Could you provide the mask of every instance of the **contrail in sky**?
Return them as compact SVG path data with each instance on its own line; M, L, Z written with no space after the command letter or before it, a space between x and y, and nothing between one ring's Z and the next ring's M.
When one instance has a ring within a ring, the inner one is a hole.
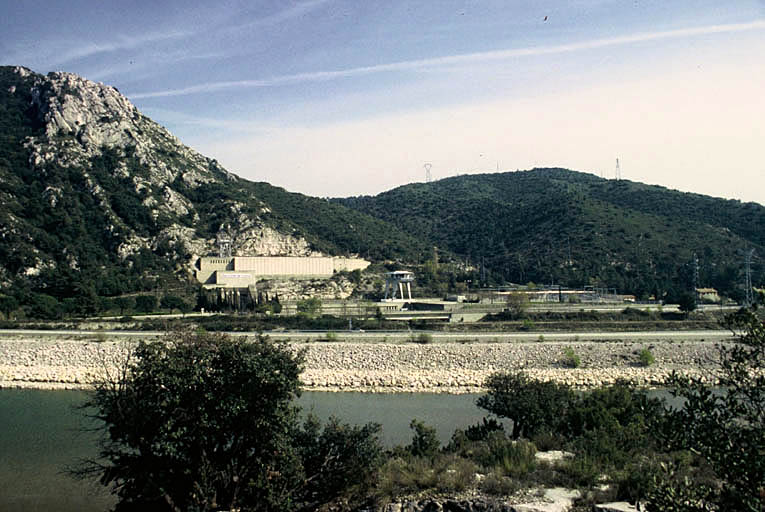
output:
M433 58L403 61L338 70L328 70L285 75L262 79L210 82L177 89L131 94L127 95L133 99L187 95L233 89L265 87L332 80L379 73L423 69L421 68L504 60L512 58L558 54L659 40L748 31L765 29L765 19L747 23L715 25L636 34L618 37L597 39L573 43L547 46L539 46L454 55Z

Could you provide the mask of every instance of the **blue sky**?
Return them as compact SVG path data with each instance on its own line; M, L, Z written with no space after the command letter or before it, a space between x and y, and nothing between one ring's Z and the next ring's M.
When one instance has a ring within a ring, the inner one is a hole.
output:
M27 0L0 4L0 57L2 64L23 65L41 73L64 69L117 87L146 114L168 128L183 141L241 176L317 196L372 194L424 178L426 162L435 178L467 173L559 166L610 177L619 157L623 177L699 193L765 203L765 1L516 1L468 0L362 2L357 0L112 2L103 0L56 2Z

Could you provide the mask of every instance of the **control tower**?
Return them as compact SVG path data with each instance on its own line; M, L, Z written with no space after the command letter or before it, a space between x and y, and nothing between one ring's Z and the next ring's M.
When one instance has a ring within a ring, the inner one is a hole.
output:
M397 290L399 296L399 300L404 300L404 285L406 285L406 289L409 301L412 299L411 292L411 284L415 278L413 272L407 271L396 271L386 273L385 296L384 300L396 300Z

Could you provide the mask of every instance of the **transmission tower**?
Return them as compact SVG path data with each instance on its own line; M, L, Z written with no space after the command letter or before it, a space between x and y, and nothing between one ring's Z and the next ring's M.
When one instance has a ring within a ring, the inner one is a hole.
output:
M746 295L745 300L745 305L750 306L754 303L753 293L753 289L751 271L751 265L752 259L754 255L754 249L749 249L745 254L745 291Z
M618 180L616 181L621 180L621 172L619 158L616 158L615 175L615 179Z
M431 172L432 164L430 163L425 163L424 166L426 177L426 183L428 183L432 182L432 176Z
M699 261L696 253L694 251L693 256L693 288L692 293L693 295L694 305L697 305L698 292L697 291L699 284Z

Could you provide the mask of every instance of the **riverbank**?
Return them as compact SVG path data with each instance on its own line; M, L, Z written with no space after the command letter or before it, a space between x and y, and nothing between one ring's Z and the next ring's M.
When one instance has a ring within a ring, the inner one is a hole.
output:
M411 343L325 342L290 343L294 350L305 350L305 372L300 376L306 390L325 391L414 392L471 393L481 391L482 382L495 371L524 371L535 378L565 383L579 388L598 387L624 378L642 386L660 386L672 371L711 376L717 366L717 340L652 336L642 333L633 340L563 341L464 342ZM103 336L98 337L14 334L0 337L0 387L18 387L44 389L70 389L87 388L97 379L115 372L141 337L113 340ZM569 368L563 351L569 348L580 359L579 367ZM638 355L645 348L654 356L654 363L647 367L640 364ZM153 341L158 338L148 335L145 340Z

